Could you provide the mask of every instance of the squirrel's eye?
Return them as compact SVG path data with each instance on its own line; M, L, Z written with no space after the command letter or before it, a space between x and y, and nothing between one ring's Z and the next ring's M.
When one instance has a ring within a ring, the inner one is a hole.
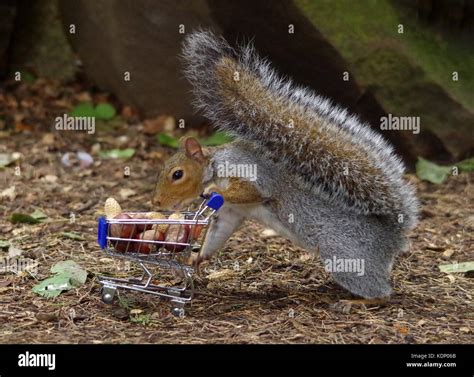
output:
M176 170L172 175L172 179L175 181L181 179L183 176L183 170Z

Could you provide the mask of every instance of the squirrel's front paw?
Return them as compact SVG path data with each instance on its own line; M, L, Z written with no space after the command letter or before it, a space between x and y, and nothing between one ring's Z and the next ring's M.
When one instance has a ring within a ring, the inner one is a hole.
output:
M203 256L200 252L199 254L191 256L189 261L193 266L197 276L201 277L201 264L204 262L209 260L209 257L205 256Z
M219 194L219 188L213 183L211 184L205 188L202 194L203 197L205 198L209 198L213 192L218 192Z

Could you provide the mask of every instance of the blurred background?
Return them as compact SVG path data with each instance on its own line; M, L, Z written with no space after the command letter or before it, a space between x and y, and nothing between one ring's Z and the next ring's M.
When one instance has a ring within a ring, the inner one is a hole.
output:
M2 82L0 113L0 131L47 131L55 126L53 119L82 104L107 102L113 106L119 120L131 125L145 122L145 133L173 133L173 122L184 121L186 130L195 129L205 133L209 125L193 111L188 83L183 79L179 57L181 41L186 34L199 27L210 28L223 35L233 44L252 40L260 54L270 59L279 72L348 108L380 132L380 118L386 115L420 117L421 132L417 135L410 131L386 131L385 134L412 169L418 156L441 163L452 163L472 156L474 149L474 0L358 0L293 0L289 1L249 0L159 0L78 0L72 1L50 0L37 1L19 0L3 0L0 4L0 75ZM15 80L15 72L21 72L21 80ZM79 108L75 115L83 115L85 109Z

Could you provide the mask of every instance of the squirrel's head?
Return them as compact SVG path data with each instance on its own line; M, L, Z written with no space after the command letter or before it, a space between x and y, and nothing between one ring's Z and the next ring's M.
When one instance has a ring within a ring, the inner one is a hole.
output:
M199 196L203 191L203 177L208 159L203 153L201 146L195 138L190 137L181 139L179 150L170 158L166 161L163 169L160 174L153 199L152 204L164 210L176 210L188 204Z

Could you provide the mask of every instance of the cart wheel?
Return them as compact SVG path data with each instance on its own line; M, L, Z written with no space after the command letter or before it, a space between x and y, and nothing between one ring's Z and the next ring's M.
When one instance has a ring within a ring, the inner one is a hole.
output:
M108 287L103 287L102 292L102 301L107 304L111 304L113 302L116 292L116 288Z
M172 307L171 313L176 317L180 318L184 318L185 316L185 312L184 308L174 307L173 309Z

